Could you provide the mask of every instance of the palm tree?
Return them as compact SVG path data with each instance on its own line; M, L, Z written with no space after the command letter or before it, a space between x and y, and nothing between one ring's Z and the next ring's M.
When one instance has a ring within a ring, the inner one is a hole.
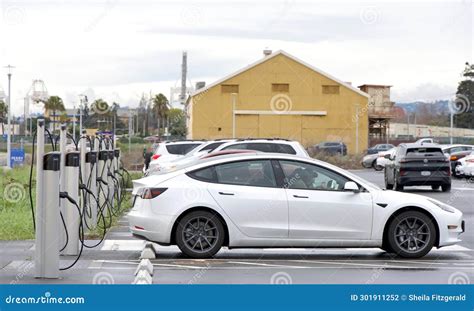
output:
M7 114L8 109L6 103L2 100L0 100L0 116L1 122L0 120L2 127L2 134L4 134L4 121L5 117Z
M152 100L153 102L153 109L152 107L155 116L158 122L158 135L161 135L161 128L164 127L164 122L162 121L166 120L167 112L169 109L168 104L169 104L168 100L164 94L160 93L159 94L154 96Z
M47 110L51 110L53 113L53 119L54 117L53 124L53 134L55 131L55 125L57 120L56 115L57 110L58 111L62 111L61 112L66 110L62 99L58 96L52 96L48 98L48 99L44 104L44 108Z

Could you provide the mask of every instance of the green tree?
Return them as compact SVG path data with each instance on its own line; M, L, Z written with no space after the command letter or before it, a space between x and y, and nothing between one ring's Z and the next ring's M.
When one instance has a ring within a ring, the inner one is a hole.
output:
M52 96L48 98L48 99L44 104L44 108L48 110L52 111L53 119L52 117L53 123L53 133L55 132L56 124L57 120L58 122L57 113L58 111L61 112L66 110L62 99L58 96Z
M167 119L167 113L169 110L168 104L169 104L168 100L164 94L160 93L156 95L155 95L152 100L153 103L153 107L152 107L154 115L157 121L158 134L161 135L162 131L160 130L165 127L166 117Z
M168 126L169 128L170 135L174 136L185 137L187 132L186 129L186 117L184 111L180 109L176 108L173 108L168 110L167 115L169 122Z
M2 133L4 133L4 122L7 115L8 109L7 105L6 104L3 100L0 100L0 120L2 127Z
M454 117L454 122L456 127L467 128L474 128L474 64L465 63L465 68L462 75L463 79L459 84L456 94L456 98L453 104L453 107L456 113Z

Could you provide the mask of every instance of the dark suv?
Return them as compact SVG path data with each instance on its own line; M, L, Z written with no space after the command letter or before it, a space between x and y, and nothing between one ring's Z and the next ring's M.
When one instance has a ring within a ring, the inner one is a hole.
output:
M449 160L444 154L440 146L433 144L414 144L402 144L397 147L394 155L390 159L390 154L385 157L391 160L385 167L384 176L385 174L385 185L387 189L394 189L401 192L405 186L424 185L430 185L434 191L441 187L442 191L450 191L451 187L451 173Z
M347 147L344 143L340 142L323 142L318 144L313 147L313 152L318 153L324 153L330 155L346 155L347 153Z

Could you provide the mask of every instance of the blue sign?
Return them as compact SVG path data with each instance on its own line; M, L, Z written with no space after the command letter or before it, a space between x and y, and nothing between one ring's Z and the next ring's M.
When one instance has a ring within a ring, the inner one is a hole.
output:
M12 168L13 167L20 165L23 165L25 158L25 153L24 149L11 149L10 160Z

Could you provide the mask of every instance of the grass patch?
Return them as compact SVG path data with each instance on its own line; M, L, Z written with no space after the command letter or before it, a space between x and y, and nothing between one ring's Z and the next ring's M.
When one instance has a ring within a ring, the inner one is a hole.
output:
M0 171L0 240L17 240L34 239L34 231L29 196L29 180L30 166L24 166L5 171ZM112 219L112 226L116 225L118 220L130 207L130 193L126 193L122 203L121 210ZM96 228L86 235L89 238L97 238L102 236L102 229ZM32 183L32 190L33 204L35 204L36 192L36 183L34 177ZM142 174L138 173L130 173L132 179L140 178ZM131 181L126 186L127 189L132 187ZM33 176L35 175L35 168L33 168ZM107 219L107 224L111 221Z

